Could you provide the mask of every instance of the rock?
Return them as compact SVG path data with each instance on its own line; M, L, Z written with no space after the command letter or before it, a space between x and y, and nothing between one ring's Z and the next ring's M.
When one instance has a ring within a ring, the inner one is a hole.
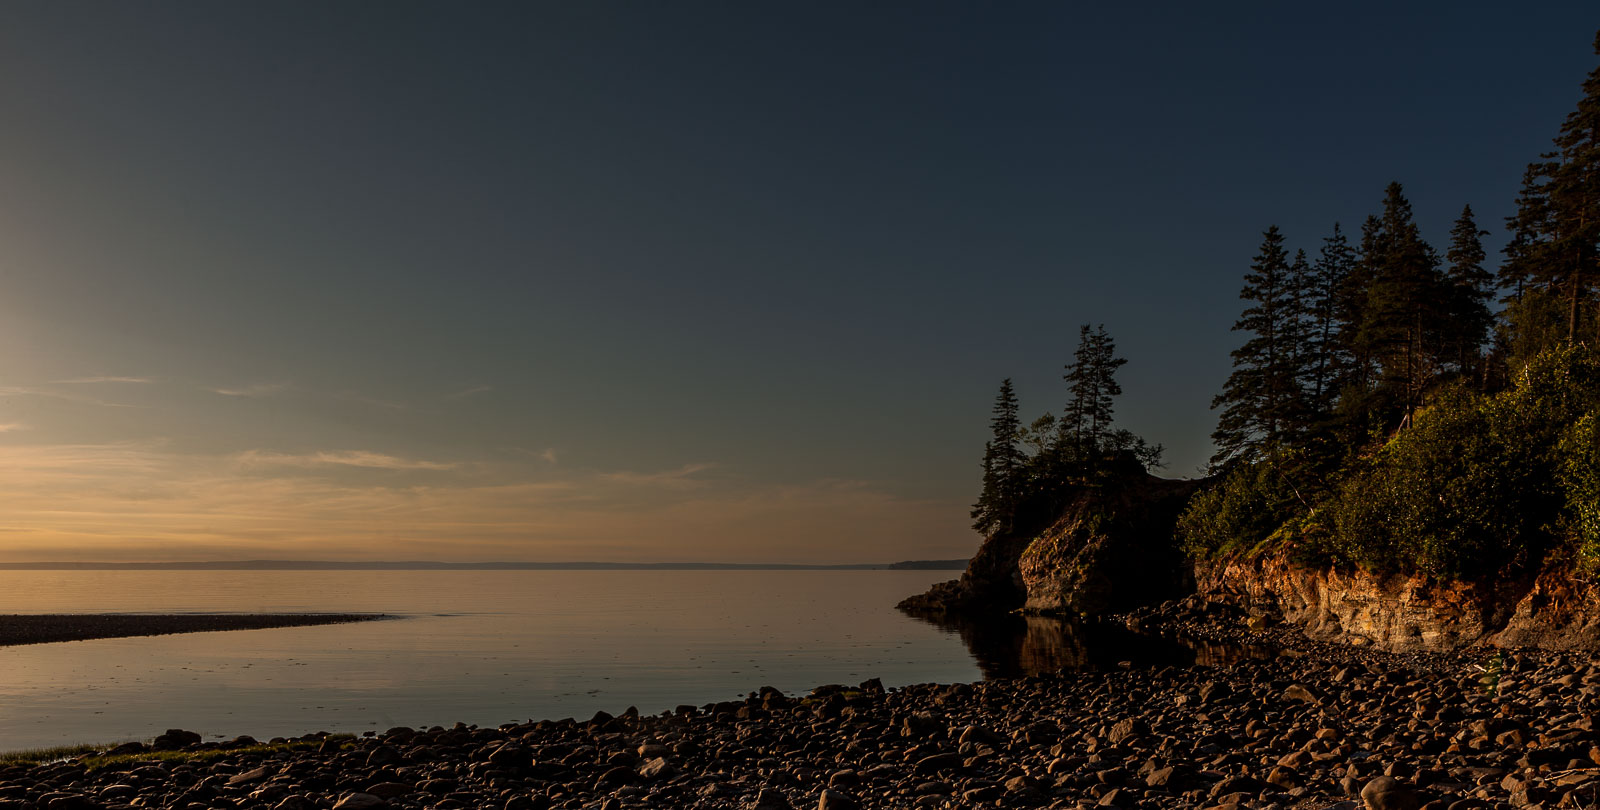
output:
M920 712L906 715L902 722L902 736L910 738L925 738L944 730L944 725L930 713Z
M377 796L362 792L350 792L340 798L334 806L334 810L386 810L389 806L388 802Z
M784 794L774 789L766 788L760 790L754 801L747 805L748 810L794 810L791 804Z
M162 734L156 737L151 744L152 750L163 751L179 750L188 746L202 743L202 736L195 732L178 729L168 729Z
M230 777L227 781L228 785L247 785L267 780L276 770L265 765Z
M398 750L388 745L381 745L371 750L366 759L366 765L370 767L381 767L396 764L404 759Z
M1421 805L1420 797L1416 791L1393 777L1387 776L1379 776L1368 782L1361 791L1361 799L1366 810L1418 810Z
M364 792L385 800L389 800L410 794L414 792L413 787L404 783L392 782L381 782L369 786Z
M651 760L641 767L638 772L644 779L652 781L669 777L673 775L674 769L665 757L658 757Z
M1008 741L1005 737L978 725L969 725L963 729L958 739L958 744L969 744L967 743L994 745L1005 745Z
M861 810L861 805L856 799L846 794L830 789L824 789L820 795L817 810Z
M944 772L960 770L964 765L964 759L958 754L946 753L931 755L920 759L915 763L914 772L918 775L932 775Z
M1284 690L1283 695L1285 699L1298 701L1314 705L1322 703L1320 696L1313 690L1305 685L1296 683L1289 686Z
M1149 734L1149 727L1144 721L1137 718L1127 718L1115 724L1108 733L1108 739L1114 744L1120 744L1131 736Z
M42 803L44 810L105 810L105 805L94 799L80 795L72 794L59 796Z

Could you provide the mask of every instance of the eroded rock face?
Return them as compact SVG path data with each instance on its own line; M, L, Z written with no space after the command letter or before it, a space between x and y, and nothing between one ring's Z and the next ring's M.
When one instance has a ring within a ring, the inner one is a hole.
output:
M898 607L914 613L971 615L1024 609L1031 612L1091 615L1128 609L1192 592L1191 570L1172 537L1177 515L1202 482L1164 479L1147 474L1133 461L1127 468L1098 483L1071 488L1054 499L1032 501L1019 512L1016 531L999 532L985 540L960 579L936 585L926 593L903 600Z
M1187 560L1177 547L1173 536L1176 520L1199 482L1165 479L1144 475L1106 487L1084 488L1051 527L1033 539L1018 559L1019 572L1026 591L1025 609L1033 612L1093 615L1126 610L1178 597L1193 591Z
M1576 576L1568 565L1552 563L1536 577L1475 584L1437 581L1423 576L1381 575L1359 570L1347 571L1296 566L1279 553L1248 560L1236 558L1197 566L1198 591L1209 599L1237 605L1252 611L1276 613L1314 640L1354 644L1398 652L1459 649L1475 644L1542 647L1552 649L1600 649L1600 589Z

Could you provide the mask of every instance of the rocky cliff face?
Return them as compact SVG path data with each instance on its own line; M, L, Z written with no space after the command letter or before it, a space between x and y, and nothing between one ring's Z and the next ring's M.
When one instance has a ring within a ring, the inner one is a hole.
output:
M1083 489L1050 527L1034 538L1022 552L1017 565L1026 594L1024 609L1030 612L1093 615L1117 612L1182 596L1193 591L1188 562L1172 540L1176 520L1198 483L1193 481L1175 481L1144 475L1109 486Z
M1167 480L1134 469L1100 484L1072 488L1057 502L1030 505L1019 526L1045 526L1042 530L997 533L984 542L960 579L936 585L929 592L903 600L901 609L924 614L975 614L1023 609L1029 612L1089 615L1118 611L1179 596L1192 590L1189 568L1171 538L1177 515L1200 482Z
M997 534L984 542L961 577L901 602L901 609L924 615L972 616L1010 611L1091 616L1118 613L1191 594L1239 607L1253 614L1278 616L1313 640L1345 643L1396 652L1447 651L1478 644L1600 651L1600 586L1576 574L1569 561L1554 559L1535 575L1473 584L1409 576L1297 566L1281 553L1195 564L1183 557L1172 536L1177 517L1202 482L1160 479L1136 469L1098 485L1073 488L1053 501L1030 504L1016 523L1035 529Z
M1600 588L1574 574L1571 564L1553 561L1535 576L1482 583L1441 582L1418 576L1387 575L1296 566L1280 554L1268 554L1251 560L1233 559L1196 566L1197 589L1205 598L1239 606L1256 613L1276 614L1314 640L1347 643L1398 652L1426 650L1447 651L1477 644L1573 649L1600 649Z

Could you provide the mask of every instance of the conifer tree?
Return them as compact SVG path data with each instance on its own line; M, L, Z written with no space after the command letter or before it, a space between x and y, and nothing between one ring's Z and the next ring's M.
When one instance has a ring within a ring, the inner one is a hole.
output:
M1019 446L1019 404L1009 377L1002 381L990 422L992 437L986 444L982 465L983 471L982 491L971 512L975 530L985 534L1008 526L1020 501L1025 485L1026 457Z
M1436 251L1421 238L1410 205L1399 183L1391 183L1386 190L1383 215L1363 263L1372 274L1368 284L1366 306L1356 340L1382 369L1382 383L1394 394L1408 416L1419 402L1422 391L1435 374L1440 350L1439 325L1445 314L1446 289Z
M1556 149L1528 167L1517 202L1517 212L1507 219L1513 236L1505 251L1507 258L1501 277L1502 286L1516 286L1521 294L1529 285L1540 291L1562 295L1567 305L1567 343L1583 339L1587 320L1600 323L1600 317L1584 318L1583 311L1600 285L1600 66L1589 73L1577 108L1568 115L1553 142ZM1595 52L1600 56L1600 35L1596 35Z
M1283 341L1289 352L1288 361L1295 385L1303 394L1296 396L1296 402L1303 405L1305 401L1303 390L1311 381L1310 369L1314 364L1313 347L1311 343L1312 328L1313 282L1311 267L1304 249L1297 249L1289 267L1287 278L1288 293L1286 299L1287 310L1284 317ZM1293 420L1298 426L1303 420L1304 414L1295 414Z
M1355 262L1355 255L1337 221L1330 236L1325 238L1317 260L1312 268L1308 307L1312 325L1308 343L1312 359L1309 365L1308 403L1315 414L1326 415L1332 411L1334 399L1351 364L1339 331L1342 320L1340 309Z
M1493 317L1488 307L1488 301L1492 293L1493 277L1483 266L1486 256L1481 239L1488 232L1477 227L1471 207L1466 205L1451 231L1451 244L1445 255L1448 265L1446 275L1449 282L1448 315L1444 330L1447 349L1458 369L1465 375L1477 372L1480 354L1488 339Z
M1232 354L1234 367L1221 394L1213 400L1212 408L1223 408L1213 439L1218 449L1212 460L1213 466L1222 466L1237 460L1248 461L1277 452L1284 444L1301 408L1295 348L1287 343L1288 324L1296 313L1290 282L1291 268L1281 233L1275 224L1264 233L1262 245L1248 272L1239 298L1251 302L1232 329L1252 335Z
M1106 449L1113 419L1114 398L1122 393L1115 377L1116 370L1126 363L1125 359L1116 357L1114 343L1102 324L1094 331L1085 323L1080 329L1079 345L1063 377L1068 383L1070 395L1065 412L1064 427L1082 454L1091 459Z

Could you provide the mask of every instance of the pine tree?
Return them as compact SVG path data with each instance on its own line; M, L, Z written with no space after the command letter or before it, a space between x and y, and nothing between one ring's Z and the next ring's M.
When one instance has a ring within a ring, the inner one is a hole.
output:
M1589 73L1577 108L1567 116L1553 142L1557 149L1528 166L1517 202L1517 210L1507 223L1513 235L1505 250L1507 259L1501 278L1502 286L1516 286L1519 297L1530 286L1541 292L1560 294L1567 304L1567 339L1569 344L1581 339L1586 325L1582 312L1600 282L1600 66ZM1595 52L1600 56L1600 35L1596 35ZM1588 318L1600 324L1600 316Z
M1445 314L1446 287L1436 251L1421 238L1410 205L1399 183L1391 183L1386 190L1383 215L1363 263L1371 273L1363 318L1356 339L1382 369L1382 383L1395 396L1408 417L1419 402L1421 394L1436 372L1440 350L1439 325Z
M1284 318L1283 341L1288 351L1288 362L1295 386L1300 391L1295 400L1300 405L1306 404L1305 389L1311 382L1311 369L1314 364L1312 337L1313 277L1307 255L1303 249L1297 249L1290 264L1287 280L1286 312ZM1292 416L1293 430L1297 431L1302 427L1305 414L1297 413Z
M1308 347L1311 355L1308 405L1320 417L1331 413L1334 400L1353 363L1340 334L1341 315L1340 308L1355 262L1355 255L1337 221L1330 236L1325 238L1317 260L1312 268L1308 306L1311 325Z
M1246 276L1239 298L1254 304L1246 308L1232 329L1253 335L1232 353L1234 369L1212 407L1223 407L1213 439L1218 448L1211 464L1221 466L1237 460L1249 461L1274 453L1285 444L1302 408L1295 348L1286 341L1298 308L1292 299L1291 270L1282 234L1275 225L1266 230L1261 247Z
M1114 343L1102 324L1094 331L1086 324L1081 327L1079 345L1063 377L1068 383L1070 395L1063 423L1083 457L1094 458L1106 450L1113 420L1114 398L1122 393L1115 377L1116 370L1126 363L1125 359L1116 357Z
M1446 275L1449 282L1448 313L1444 334L1448 354L1461 372L1469 375L1478 371L1481 352L1488 339L1493 317L1488 307L1493 285L1493 277L1483 266L1487 256L1480 239L1489 232L1477 227L1471 207L1466 205L1451 231L1451 244L1446 253L1448 264Z
M1009 526L1024 491L1027 458L1018 445L1020 428L1019 405L1011 381L1008 377L1002 383L993 408L990 422L992 437L986 444L982 463L983 475L982 491L971 512L975 530L985 534Z

